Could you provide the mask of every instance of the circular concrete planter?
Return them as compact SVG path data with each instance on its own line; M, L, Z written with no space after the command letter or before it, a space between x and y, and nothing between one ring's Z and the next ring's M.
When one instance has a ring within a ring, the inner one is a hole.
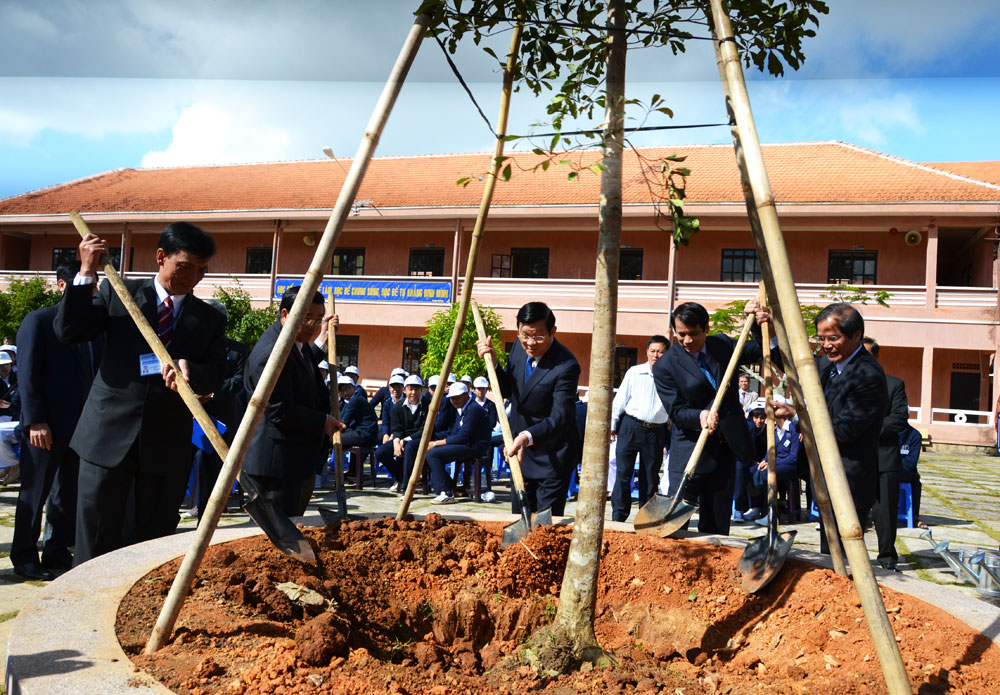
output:
M151 570L185 553L193 536L183 533L121 549L93 560L61 576L41 591L38 597L21 610L10 633L5 686L9 695L78 695L85 692L106 695L165 695L171 692L143 672L137 670L119 645L114 628L119 603L135 582ZM899 574L875 570L880 583L941 608L1000 645L1000 608L967 596L951 588L937 585L929 592L927 582ZM242 526L217 530L213 542L220 543L262 533L255 526ZM520 517L504 514L444 514L447 519L511 522ZM742 548L745 542L737 538L684 534L687 538ZM829 558L811 552L792 550L790 557L829 568ZM606 530L632 532L631 524L606 522ZM322 525L318 516L300 520L308 525ZM564 518L559 523L572 522Z

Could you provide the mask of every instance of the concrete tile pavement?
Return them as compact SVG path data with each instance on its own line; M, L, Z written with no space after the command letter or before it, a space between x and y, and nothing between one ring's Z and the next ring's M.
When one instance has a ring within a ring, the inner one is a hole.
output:
M930 526L937 541L950 541L952 549L983 547L996 550L1000 545L1000 458L971 453L925 452L919 463L924 490L921 503L921 518ZM34 597L42 583L25 581L14 575L8 555L13 534L14 515L18 486L0 487L0 643L6 648L8 634L17 612ZM968 583L960 582L920 535L922 529L899 528L896 546L900 556L899 568L906 575L932 583L952 585L971 596L982 599ZM416 495L409 510L420 514L436 511L455 513L466 511L503 513L510 511L510 481L494 481L496 500L491 503L474 502L464 497L449 505L434 505L430 495ZM380 477L377 488L366 487L363 491L348 490L348 512L373 512L396 513L401 498L388 489L389 480ZM795 548L818 551L820 538L814 521L783 525L797 530ZM308 514L315 514L315 506L321 505L336 509L336 497L329 489L315 490ZM748 538L763 534L763 529L752 524L733 524L731 536ZM221 526L237 526L251 523L243 512L224 514ZM865 534L866 543L874 559L876 547L874 531ZM194 519L182 521L179 533L191 532L195 525ZM567 503L566 515L575 515L575 499ZM1000 599L984 599L999 606ZM610 504L606 516L610 520Z

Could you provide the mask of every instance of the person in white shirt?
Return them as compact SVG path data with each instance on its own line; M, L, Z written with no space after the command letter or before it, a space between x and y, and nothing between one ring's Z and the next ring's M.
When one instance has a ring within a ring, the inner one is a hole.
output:
M639 457L638 503L640 507L656 493L663 456L666 427L668 416L658 395L652 373L652 367L665 353L669 344L667 338L661 335L654 335L647 342L647 361L628 370L613 401L611 436L616 442L616 479L612 497L612 520L625 522L631 511L631 488L637 453Z

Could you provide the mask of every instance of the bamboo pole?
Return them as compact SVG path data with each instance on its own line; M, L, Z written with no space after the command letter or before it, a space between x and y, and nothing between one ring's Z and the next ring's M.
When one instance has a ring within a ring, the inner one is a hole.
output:
M472 294L475 271L484 229L500 169L504 148L510 100L522 33L523 24L518 22L514 28L504 73L494 154L486 181L474 230L471 238L466 273L462 287L457 315L448 350L445 356L440 373L440 380L430 402L424 428L409 481L396 516L396 520L402 520L407 513L418 483L422 475L428 445L432 437L434 425L444 395L445 387L464 328Z
M721 0L711 0L710 22L728 90L729 104L736 122L736 148L742 150L745 175L761 227L753 231L763 239L772 276L769 291L781 309L792 358L810 417L814 436L847 556L853 571L855 584L881 665L890 695L901 695L912 691L872 568L842 463L816 366L808 341L774 200L754 122L743 74L728 15L723 8Z
M336 349L336 330L331 320L328 324L327 358L330 387L331 413L335 419L340 420L339 389ZM343 453L342 434L338 429L332 436L335 486L338 505L338 514L343 518L347 517L346 496L343 468ZM332 287L329 299L329 312L332 317L336 312L335 296Z
M775 509L777 502L776 440L775 433L775 417L773 403L773 377L770 347L770 328L766 323L761 326L763 354L761 371L764 382L764 394L765 404L766 426L767 494L768 515ZM759 288L759 305L764 308L767 304L766 290L762 281ZM770 518L768 518L770 536Z
M195 575L223 511L226 497L238 473L254 432L294 343L295 335L304 318L322 278L325 269L329 267L333 252L387 120L430 22L430 15L422 14L415 19L369 121L350 169L343 184L299 293L251 398L211 497L191 545L183 560L145 649L146 654L153 654L164 645L172 630Z

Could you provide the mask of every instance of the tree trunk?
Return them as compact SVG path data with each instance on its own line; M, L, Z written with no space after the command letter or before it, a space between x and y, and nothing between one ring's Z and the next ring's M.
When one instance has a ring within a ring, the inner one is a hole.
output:
M580 486L572 539L560 594L559 608L552 625L531 640L529 650L534 649L540 666L548 670L563 671L573 668L583 661L595 662L607 657L598 645L593 628L604 525L615 348L619 262L622 219L622 159L624 135L624 102L626 47L624 0L613 0L609 5L608 27L616 30L609 31L606 83L606 116L603 140L603 165L595 280L594 317L590 366L588 413L580 478Z

